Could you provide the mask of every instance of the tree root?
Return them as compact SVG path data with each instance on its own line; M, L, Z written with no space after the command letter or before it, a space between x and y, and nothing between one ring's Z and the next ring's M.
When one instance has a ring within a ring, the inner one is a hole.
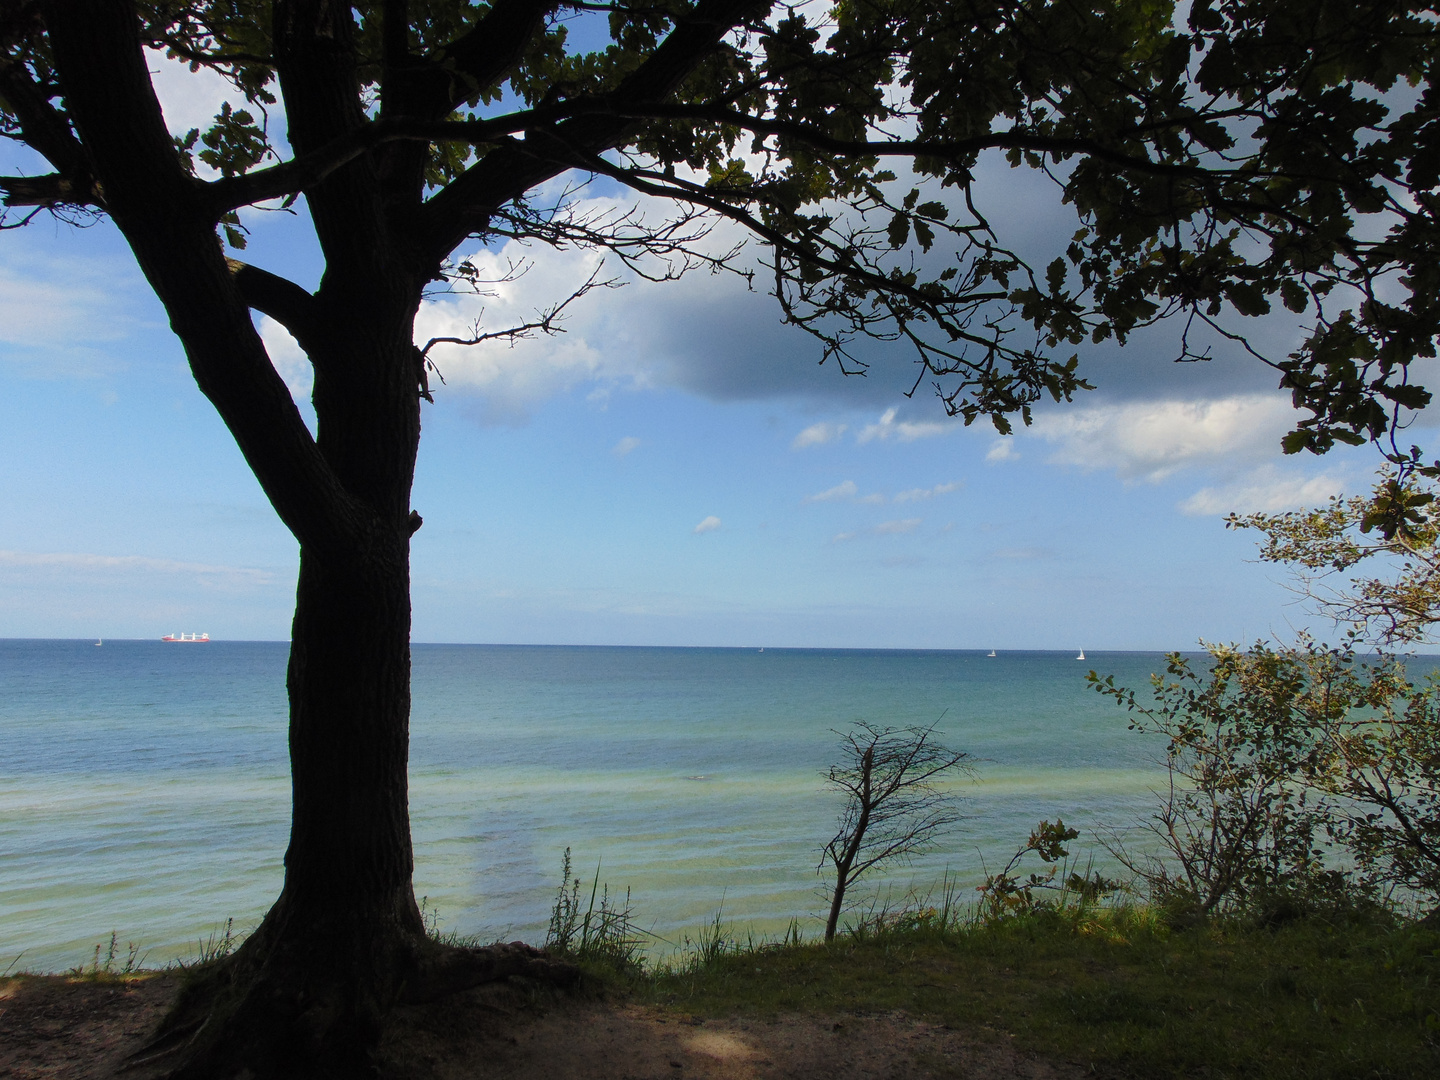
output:
M554 987L574 986L580 976L579 968L520 942L474 948L443 945L423 938L402 949L391 970L371 968L366 977L344 979L334 968L284 963L287 957L247 955L244 950L201 973L186 987L152 1039L127 1058L120 1071L160 1076L168 1080L223 1080L241 1076L258 1080L354 1078L378 1075L375 1057L388 1011L395 1006L428 1003L478 986L518 978Z
M403 1004L419 1004L432 1001L481 985L513 977L519 977L556 987L573 986L580 977L580 969L573 964L553 958L543 951L517 941L476 948L439 946L437 953L423 959L414 977L401 988L399 1001Z

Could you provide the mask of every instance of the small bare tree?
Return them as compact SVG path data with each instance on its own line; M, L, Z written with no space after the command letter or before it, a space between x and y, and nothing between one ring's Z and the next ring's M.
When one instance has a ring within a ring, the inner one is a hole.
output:
M826 780L846 793L847 799L835 837L826 845L817 873L828 864L834 867L835 879L824 940L833 940L848 888L871 868L888 861L907 858L931 845L939 832L958 821L961 816L953 795L935 786L935 779L952 769L971 770L964 763L969 755L934 742L935 727L878 728L861 721L851 730L840 734L843 760L829 769Z

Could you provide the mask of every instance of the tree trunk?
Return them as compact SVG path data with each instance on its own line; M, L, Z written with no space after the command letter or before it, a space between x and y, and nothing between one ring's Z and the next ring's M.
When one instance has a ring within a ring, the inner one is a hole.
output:
M353 1077L366 1070L387 1008L520 973L566 982L577 972L517 943L488 949L445 948L427 938L413 894L407 782L409 706L409 539L414 528L409 503L420 430L420 388L412 330L423 286L439 269L397 241L376 183L374 162L361 157L306 191L328 271L316 294L225 259L202 186L184 172L156 100L131 0L98 0L82 5L46 0L44 14L70 111L112 216L181 339L197 383L219 412L276 511L300 543L301 558L288 678L293 812L283 892L258 929L237 952L193 981L141 1059L175 1066L175 1076ZM287 46L299 59L281 74L293 141L324 141L331 126L364 120L358 102L330 92L346 83L348 11L313 2ZM312 438L252 323L251 308L272 313L294 333L314 365L317 430Z
M409 490L419 430L418 393L406 374L413 370L409 326L414 312L362 301L344 307L345 322L324 327L323 341L355 350L317 357L318 443L335 473L366 492L370 524L349 544L341 527L327 543L302 543L288 678L293 809L284 885L279 899L241 950L192 985L147 1050L162 1058L179 1052L175 1077L220 1078L247 1068L260 1077L353 1077L367 1069L387 1011L396 1002L422 1000L517 973L570 982L576 972L519 943L490 949L447 948L427 938L412 887L413 860L408 813L408 727L410 703ZM320 373L341 364L361 377L326 383Z
M866 749L861 759L861 777L859 789L854 796L856 802L854 823L848 835L842 834L843 842L838 850L832 845L831 852L837 876L824 935L825 942L832 941L836 935L846 893L848 889L852 867L866 836L874 803L872 796L872 778L874 759L874 745Z
M176 1011L172 1031L221 1013L217 1039L201 1038L181 1076L222 1076L244 1065L260 1076L354 1075L365 1067L386 1011L420 975L429 945L411 887L412 853L408 819L409 608L406 540L399 537L364 561L342 566L303 548L288 677L293 808L283 891L261 925L230 962L200 984L194 1001ZM229 989L240 991L233 1012L225 1015Z

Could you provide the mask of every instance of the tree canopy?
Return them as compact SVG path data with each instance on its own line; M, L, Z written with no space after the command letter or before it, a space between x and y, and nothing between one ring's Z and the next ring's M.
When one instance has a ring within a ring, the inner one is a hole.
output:
M1286 307L1310 326L1290 355L1268 358L1308 415L1285 444L1290 450L1372 439L1429 397L1407 377L1412 359L1432 356L1440 302L1434 258L1440 153L1434 81L1435 19L1423 4L1274 0L1194 4L1181 13L1171 3L866 0L784 6L749 0L641 3L428 0L343 6L227 1L118 4L139 43L223 75L251 101L180 140L174 165L136 183L173 185L239 247L238 208L307 195L326 256L345 259L398 241L426 272L464 274L445 260L468 237L522 236L688 260L726 260L695 245L692 212L741 222L769 248L767 266L786 318L812 332L843 367L863 368L852 342L874 336L908 343L954 414L1003 418L1085 385L1072 353L1082 341L1118 340L1168 314L1242 335L1241 318ZM0 179L12 225L34 208L123 214L126 196L100 131L87 131L84 107L67 99L64 50L92 48L93 33L70 36L37 0L7 0L1 20L0 118L4 134L40 152L53 171ZM975 163L987 150L1049 173L1084 222L1061 259L1033 268L990 230L974 189ZM679 216L660 226L634 217L583 219L533 192L561 173L608 177L636 192L674 200ZM305 328L280 282L251 280L248 298L294 329ZM263 118L280 105L290 128L288 148L266 134ZM89 78L124 101L120 72L93 63ZM114 153L133 162L142 145L130 139ZM584 19L584 50L570 44L575 19Z

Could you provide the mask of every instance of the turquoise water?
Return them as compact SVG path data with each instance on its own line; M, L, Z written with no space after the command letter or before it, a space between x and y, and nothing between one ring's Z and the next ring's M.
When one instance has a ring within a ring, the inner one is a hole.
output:
M733 928L771 934L822 909L817 861L840 808L821 775L836 756L836 730L858 719L893 726L939 722L947 742L976 755L975 776L955 783L967 817L938 850L869 888L927 886L948 869L970 884L1012 852L1039 819L1060 816L1086 833L1134 821L1152 806L1158 746L1127 730L1128 716L1085 686L1091 667L1139 689L1164 663L1159 653L1017 653L946 652L417 645L414 650L411 788L417 891L447 930L533 940L541 939L566 846L586 881L596 868L612 890L629 888L639 922L670 942L695 932L721 905ZM254 925L279 892L288 816L283 643L78 642L0 640L0 964L48 971L78 964L112 931L148 950L151 963L194 954L195 942L232 916L239 928Z

